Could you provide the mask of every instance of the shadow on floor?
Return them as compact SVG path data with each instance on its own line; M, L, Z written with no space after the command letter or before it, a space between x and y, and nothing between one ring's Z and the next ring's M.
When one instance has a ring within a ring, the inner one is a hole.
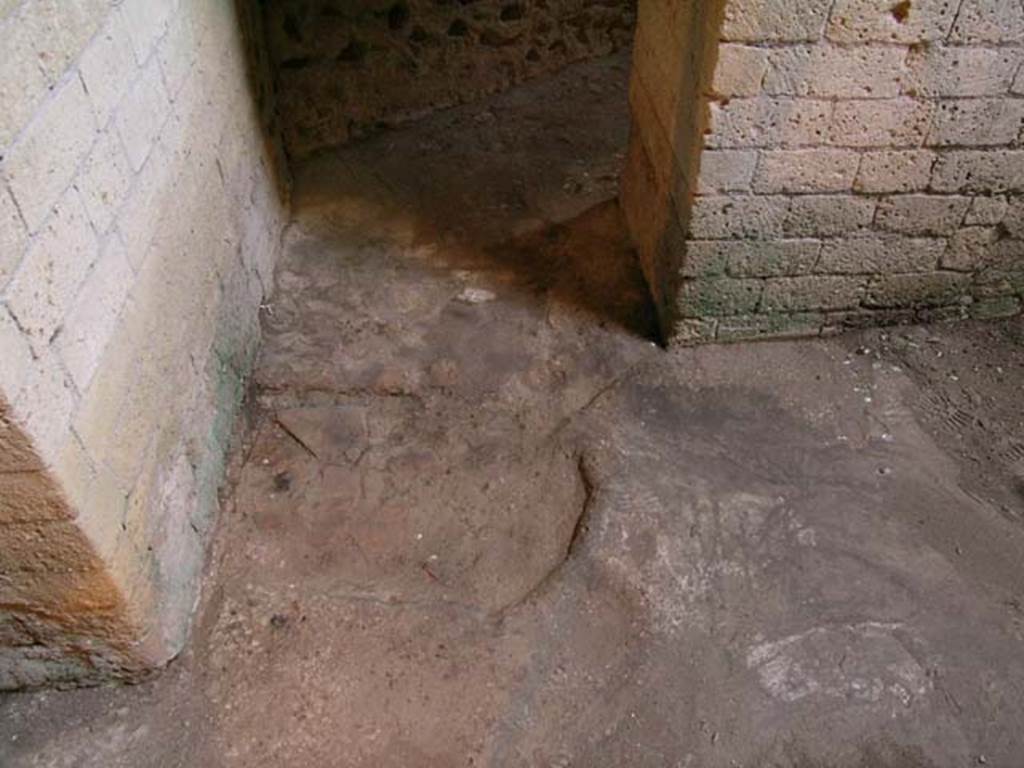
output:
M296 209L299 219L322 218L336 226L335 235L350 244L357 234L368 240L403 240L417 260L440 267L488 273L529 300L543 295L586 312L598 323L612 323L648 340L656 337L655 317L646 286L615 199L629 131L628 52L609 59L577 65L554 78L529 84L486 102L445 111L408 128L358 145L314 156L296 168Z

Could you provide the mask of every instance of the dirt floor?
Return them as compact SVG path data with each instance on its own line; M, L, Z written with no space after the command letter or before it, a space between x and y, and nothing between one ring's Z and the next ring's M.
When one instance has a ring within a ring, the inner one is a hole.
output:
M623 60L596 63L309 163L297 172L296 220L287 233L276 296L265 311L265 341L192 643L182 658L151 682L134 687L17 695L0 700L0 765L125 767L246 766L686 768L1024 766L1024 322L889 329L824 340L704 348L668 354L652 343L651 314L612 194L626 136Z

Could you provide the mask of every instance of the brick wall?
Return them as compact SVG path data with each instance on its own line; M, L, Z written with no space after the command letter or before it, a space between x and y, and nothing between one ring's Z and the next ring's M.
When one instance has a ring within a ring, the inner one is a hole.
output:
M571 61L607 54L631 43L637 0L479 0L455 2L432 0L278 0L264 4L270 54L276 71L283 126L290 154L298 156L365 136L385 125L393 125L437 109L477 99L526 79L557 70Z
M1024 8L1018 0L742 0L702 4L718 49L692 58L703 37L685 38L688 23L680 18L693 3L642 0L632 101L637 124L623 196L652 282L657 285L666 335L680 343L770 336L813 335L849 327L954 317L997 317L1019 313L1024 290ZM651 61L666 62L670 45L680 46L700 71L657 73ZM693 80L700 81L697 99L678 99ZM674 42L659 40L656 30L666 27L677 32ZM683 130L671 124L689 118Z
M0 3L0 553L0 689L135 676L176 654L187 632L229 432L258 336L258 308L269 289L283 218L272 144L261 129L261 79L249 69L241 30L260 21L220 0L7 0Z

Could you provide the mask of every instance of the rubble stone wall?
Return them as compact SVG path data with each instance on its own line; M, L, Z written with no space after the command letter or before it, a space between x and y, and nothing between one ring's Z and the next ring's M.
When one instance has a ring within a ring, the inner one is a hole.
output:
M554 71L571 62L609 53L629 45L632 40L636 0L479 0L452 2L433 0L361 0L352 3L335 0L278 0L264 4L270 54L276 72L281 114L288 150L296 157L369 134L383 126L396 124L441 108L471 101L532 77Z

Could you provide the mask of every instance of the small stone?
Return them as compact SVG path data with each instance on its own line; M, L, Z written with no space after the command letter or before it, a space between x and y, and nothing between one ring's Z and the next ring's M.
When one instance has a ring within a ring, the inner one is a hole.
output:
M457 296L457 300L470 304L480 304L489 302L497 299L496 294L491 291L479 288L467 287Z

